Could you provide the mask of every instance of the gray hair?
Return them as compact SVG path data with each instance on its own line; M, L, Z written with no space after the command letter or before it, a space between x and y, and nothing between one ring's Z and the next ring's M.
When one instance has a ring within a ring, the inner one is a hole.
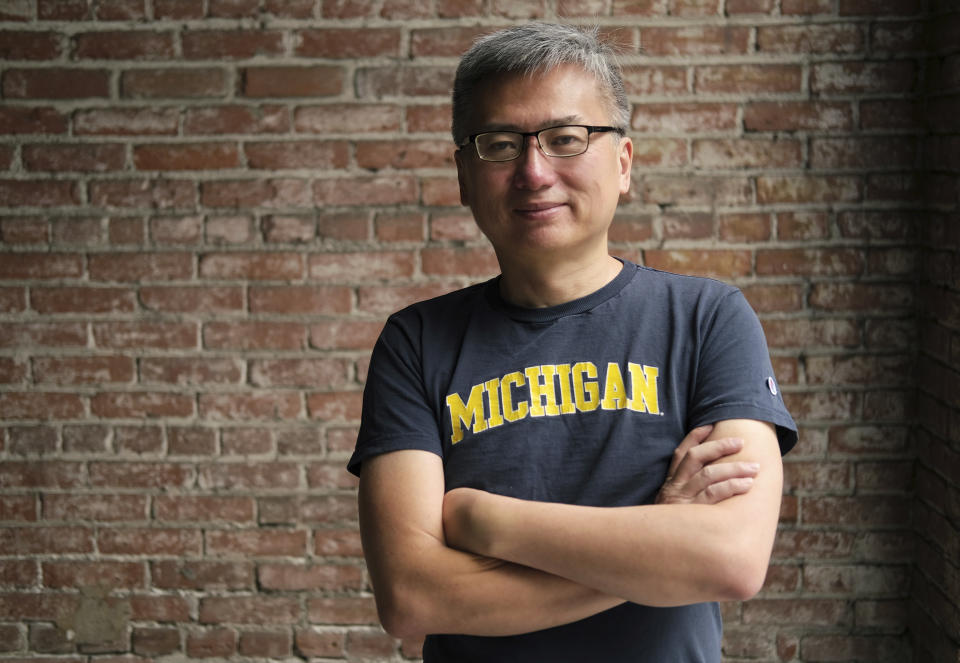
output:
M478 39L462 58L458 67L453 87L453 107L452 132L455 143L459 146L467 137L466 120L474 104L473 93L478 84L496 74L513 73L528 75L549 70L564 64L576 64L595 77L608 98L613 126L626 130L630 122L630 105L627 99L621 72L613 49L599 38L599 28L585 29L554 23L534 22L501 30Z

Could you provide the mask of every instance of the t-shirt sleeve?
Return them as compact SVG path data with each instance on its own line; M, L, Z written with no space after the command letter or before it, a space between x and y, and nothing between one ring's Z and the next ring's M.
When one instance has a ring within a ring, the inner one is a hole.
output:
M355 450L346 468L358 477L364 460L388 452L407 449L419 449L442 455L441 435L437 427L437 419L426 393L420 358L420 344L415 330L392 317L387 323L373 350L364 389L361 423Z
M797 428L784 403L782 393L774 374L764 333L757 316L739 290L733 290L721 298L713 314L704 327L697 372L696 384L690 417L690 428L727 419L742 418L765 421L775 425L781 452L785 455L797 442Z

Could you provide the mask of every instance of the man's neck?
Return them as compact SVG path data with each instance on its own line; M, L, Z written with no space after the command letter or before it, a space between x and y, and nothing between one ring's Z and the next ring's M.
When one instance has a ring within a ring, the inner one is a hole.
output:
M553 264L501 264L500 294L505 300L515 305L530 308L541 308L559 305L588 295L598 290L613 280L622 270L622 262L605 253L602 258L573 262L564 262Z

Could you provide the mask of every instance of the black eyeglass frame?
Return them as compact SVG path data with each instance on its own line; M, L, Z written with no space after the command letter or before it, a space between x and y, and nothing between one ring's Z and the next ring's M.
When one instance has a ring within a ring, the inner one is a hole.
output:
M491 163L502 163L515 160L521 156L526 148L527 138L531 136L536 136L538 147L544 155L554 158L569 158L581 155L586 152L590 144L590 136L595 133L617 132L622 136L626 135L626 131L621 127L569 124L564 124L544 128L537 131L523 132L508 130L489 130L469 135L463 142L458 145L458 149L464 149L470 142L474 144L478 158ZM558 155L550 154L544 149L540 139L540 134L552 130L567 127L579 127L587 130L587 145L583 151L575 154L565 155ZM494 133L511 133L522 137L521 147L517 155L509 159L497 160L487 159L482 156L476 142L479 136Z

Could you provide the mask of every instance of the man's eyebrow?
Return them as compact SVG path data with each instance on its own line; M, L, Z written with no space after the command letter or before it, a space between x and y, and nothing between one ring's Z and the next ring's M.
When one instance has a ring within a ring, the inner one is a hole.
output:
M582 123L582 117L576 114L563 117L548 119L537 128L532 130L540 130L551 127ZM507 123L490 123L481 127L477 132L502 131L524 132L525 128L515 124Z

